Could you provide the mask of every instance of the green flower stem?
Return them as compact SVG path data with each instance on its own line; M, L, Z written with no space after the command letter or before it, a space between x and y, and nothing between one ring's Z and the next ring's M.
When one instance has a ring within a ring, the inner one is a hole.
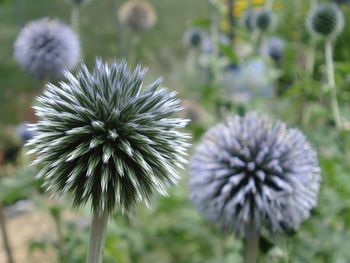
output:
M228 0L227 5L227 7L229 11L228 18L230 27L229 31L229 35L228 35L231 42L232 43L234 39L235 35L235 19L234 12L235 4L235 0Z
M7 255L7 262L10 263L14 263L14 260L11 248L7 231L5 217L3 211L3 207L1 203L0 205L0 225L2 237L3 241L4 249Z
M88 254L86 263L102 263L103 253L104 244L105 240L107 223L108 222L109 214L107 210L105 210L101 213L98 213L94 212L92 218L91 230L90 235L90 240Z
M71 10L71 25L74 30L78 33L79 33L79 28L80 12L79 7L74 5Z
M244 263L256 263L257 261L259 249L259 236L257 235L250 235L246 237L245 242L245 248Z
M265 6L266 9L271 11L273 7L274 0L267 0Z
M307 58L306 65L306 69L308 73L312 76L314 72L315 59L316 49L316 42L313 36L310 41L310 46Z
M337 128L342 128L342 123L340 115L340 112L337 99L337 93L335 79L334 72L333 55L332 44L331 40L327 39L325 43L326 64L327 70L327 77L328 83L331 93L331 106L333 115Z

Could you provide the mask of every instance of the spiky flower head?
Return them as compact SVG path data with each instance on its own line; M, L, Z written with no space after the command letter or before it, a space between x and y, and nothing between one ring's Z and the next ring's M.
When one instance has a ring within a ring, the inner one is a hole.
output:
M300 223L305 219L309 217L310 211L316 204L320 181L320 170L315 152L300 131L296 129L288 129L283 122L272 123L269 119L250 114L244 117L235 116L228 118L226 122L218 125L208 131L196 149L191 161L189 182L192 201L203 215L226 230L234 230L237 235L242 236L257 234L264 228L272 232L297 229Z
M130 0L121 6L118 12L118 18L121 24L130 30L138 32L142 31L146 31L152 28L155 24L157 20L157 16L154 7L150 3L145 0Z
M271 31L274 29L275 29L277 22L277 18L274 12L271 11L266 9L260 9L262 10L257 10L255 15L254 16L254 27L258 29L263 32L270 31Z
M267 55L272 59L277 62L281 60L282 59L285 46L285 41L282 39L278 37L272 37L270 38L262 44L261 51L261 52L263 55Z
M14 56L17 61L24 70L35 77L42 79L62 77L64 69L69 70L74 68L80 59L80 42L76 33L68 26L58 21L47 18L43 18L32 22L25 26L19 34L14 45Z
M37 155L36 163L41 163L43 168L38 176L44 179L47 188L58 194L70 193L74 200L74 206L80 206L91 200L93 212L101 212L105 209L111 212L116 207L127 213L136 203L143 202L147 203L155 191L166 195L166 186L178 181L178 177L175 167L181 167L185 152L187 135L177 130L186 126L187 120L173 117L181 108L175 93L160 87L160 80L143 89L143 81L146 71L139 66L133 72L129 71L126 62L114 62L109 66L98 60L92 73L82 64L75 77L69 72L65 73L65 81L61 82L59 87L49 83L44 93L39 99L40 106L35 107L40 120L33 128L36 133L34 139L29 142L29 146L33 147L30 152Z
M254 9L247 9L243 14L241 18L241 23L243 26L245 28L250 31L254 29L255 18L256 12Z
M332 3L322 3L315 6L309 13L307 20L307 28L311 34L321 36L327 38L334 38L338 36L342 31L344 27L345 22L344 21L344 16L340 8L336 4Z
M183 42L186 47L193 48L199 48L203 46L205 41L209 40L208 39L206 32L200 28L195 27L193 28L189 28L189 29L185 31L183 38Z
M68 1L68 3L76 6L80 6L88 3L92 0L66 0L67 3Z

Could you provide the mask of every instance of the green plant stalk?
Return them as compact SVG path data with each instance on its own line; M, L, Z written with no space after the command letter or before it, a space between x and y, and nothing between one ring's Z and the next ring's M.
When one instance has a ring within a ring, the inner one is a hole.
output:
M268 10L272 10L273 6L274 0L267 0L265 6L266 9Z
M228 0L227 4L228 12L228 18L230 27L228 36L230 40L231 44L233 42L235 35L235 20L234 11L233 11L235 7L235 0Z
M102 263L103 255L103 250L105 241L106 231L109 215L108 211L106 210L105 210L101 213L93 212L92 221L91 227L90 238L88 253L86 263Z
M63 234L62 227L62 220L61 215L59 212L57 215L53 215L53 217L55 224L57 236L58 246L57 245L59 260L59 262L63 263L66 262L66 252L65 247Z
M245 248L244 263L256 263L257 261L259 250L259 236L257 235L251 234L245 238Z
M80 16L80 11L79 7L74 5L71 10L71 25L74 30L78 33L79 33Z
M307 58L306 65L306 69L308 73L312 76L314 72L315 59L316 51L316 42L314 38L312 36L312 39L310 41L310 46Z
M342 123L337 97L337 93L335 79L334 73L333 54L332 41L328 38L325 42L326 67L327 71L327 75L328 85L330 89L331 93L331 106L334 119L337 128L342 128Z
M3 207L1 203L0 204L0 225L2 236L4 248L5 251L7 256L7 262L10 263L14 263L14 260L10 244L6 226L6 222L5 217L3 211Z
M131 32L131 46L130 44L131 49L130 62L134 65L138 64L139 63L141 59L140 49L141 45L140 47L141 40L140 36L138 32Z

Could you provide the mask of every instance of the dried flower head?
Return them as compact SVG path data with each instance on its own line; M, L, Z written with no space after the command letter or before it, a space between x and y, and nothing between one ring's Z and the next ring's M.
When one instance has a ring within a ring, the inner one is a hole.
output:
M199 28L191 28L185 31L183 38L183 42L186 47L193 48L199 48L203 46L206 41L208 41L208 37L206 32L203 30Z
M285 46L285 41L282 39L278 37L271 37L264 42L261 47L261 52L263 55L267 55L272 59L277 62L281 60L282 59Z
M48 189L59 194L70 193L74 199L74 206L80 206L91 200L93 211L98 212L106 210L110 212L117 206L125 213L137 203L142 202L148 203L154 191L166 195L166 187L170 184L177 182L178 176L175 167L181 167L185 152L187 135L177 130L186 126L187 121L172 116L182 108L175 92L170 92L160 86L160 80L143 89L142 84L146 71L139 66L131 73L127 67L126 62L113 62L110 67L98 60L92 74L83 64L75 76L68 72L64 73L66 80L60 83L60 87L49 84L43 95L37 99L41 104L36 108L40 121L34 125L35 137L28 145L34 148L29 152L37 154L36 163L41 163L43 168L38 176L43 178Z
M78 37L72 29L66 25L56 20L46 18L34 21L25 26L19 34L14 45L14 56L17 61L24 70L35 77L42 79L49 78L57 78L63 76L63 71L73 69L80 59L80 42Z
M258 29L263 32L270 31L274 30L276 26L277 22L277 18L275 14L271 11L266 9L262 9L255 12L257 13L254 16L254 27Z
M133 31L145 31L151 29L155 24L157 20L157 16L155 10L151 4L145 0L131 0L124 3L121 7L118 12L118 18L121 24L129 29Z
M338 36L342 31L344 27L345 22L344 21L344 16L340 8L336 4L332 3L323 3L315 6L310 12L307 19L307 27L311 34L321 36L327 38L333 38Z
M315 152L311 147L302 133L296 129L288 129L284 123L278 122L274 124L269 120L249 113L244 117L235 116L228 119L225 123L217 125L207 132L199 145L196 149L191 161L189 182L192 201L203 215L226 230L233 230L240 236L245 236L253 232L257 234L264 228L272 232L296 229L303 220L309 217L310 211L316 204L320 181L320 170Z

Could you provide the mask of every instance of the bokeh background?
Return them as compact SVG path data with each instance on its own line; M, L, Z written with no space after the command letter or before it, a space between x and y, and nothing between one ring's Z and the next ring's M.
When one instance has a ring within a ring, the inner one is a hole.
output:
M138 62L150 68L147 79L152 80L160 76L164 76L164 85L179 92L184 104L183 116L192 120L187 130L192 133L194 146L206 130L229 115L253 111L285 121L289 126L301 128L318 153L323 179L317 208L313 210L311 218L301 225L300 230L283 236L265 237L260 244L264 262L323 263L350 263L350 135L348 130L336 130L328 100L329 94L325 80L324 50L322 41L317 41L313 44L304 25L312 1L298 0L274 0L273 9L278 17L277 27L265 37L279 37L284 43L282 53L277 61L266 55L252 39L251 33L241 25L240 21L249 1L236 0L234 10L228 10L226 1L188 0L147 0L154 6L157 16L157 23L148 31L136 33L124 28L117 19L117 10L127 1L117 0L93 0L80 8L80 36L83 60L90 68L98 56L108 61L125 57L133 67ZM11 163L0 162L0 200L8 231L12 252L16 261L29 263L58 262L63 253L64 262L84 262L89 230L89 209L71 210L70 200L52 200L34 179L37 169L33 167L28 168L29 158L24 147L10 148L21 144L21 139L17 137L19 124L36 121L32 108L35 97L42 92L45 82L31 77L19 67L13 57L13 45L20 30L27 22L44 17L56 18L70 25L71 7L63 0L0 0L0 147L0 153L8 149L15 151ZM242 242L231 233L223 233L200 216L188 199L187 174L184 170L180 185L171 188L167 198L156 196L150 210L141 205L129 219L116 212L108 227L104 262L133 263L217 263L242 262ZM335 74L341 115L350 122L350 5L345 4L341 6L347 22L334 47ZM200 45L195 47L184 44L184 33L194 28L202 30L205 34ZM315 66L312 74L306 70L307 58L313 50L315 55ZM6 263L6 253L0 241L0 263ZM252 0L252 6L259 7L266 5L264 0Z

